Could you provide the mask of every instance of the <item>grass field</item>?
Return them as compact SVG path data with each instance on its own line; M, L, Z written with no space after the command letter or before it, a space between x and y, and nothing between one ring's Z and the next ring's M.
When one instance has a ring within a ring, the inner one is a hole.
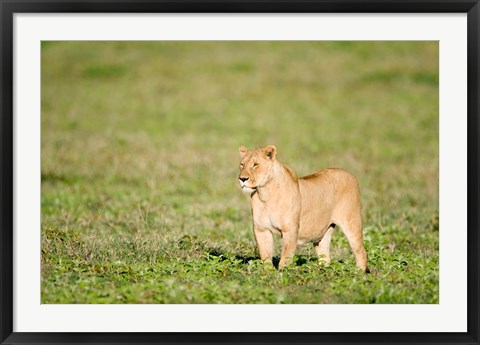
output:
M42 42L42 303L439 303L438 140L438 42ZM251 226L249 199L241 193L237 182L240 144L251 148L274 143L278 150L278 158L302 176L324 167L343 167L359 177L362 194L365 243L369 256L370 274L364 275L356 271L353 256L341 231L336 230L332 242L332 265L320 269L312 246L299 247L294 264L282 271L268 269L258 259Z

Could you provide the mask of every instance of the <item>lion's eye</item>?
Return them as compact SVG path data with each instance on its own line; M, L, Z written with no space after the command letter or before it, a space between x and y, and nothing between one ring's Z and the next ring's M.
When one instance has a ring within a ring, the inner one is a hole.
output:
M244 164L242 162L240 165L240 168L243 168L244 166Z
M253 166L254 168L259 166L259 164L257 163L253 163Z

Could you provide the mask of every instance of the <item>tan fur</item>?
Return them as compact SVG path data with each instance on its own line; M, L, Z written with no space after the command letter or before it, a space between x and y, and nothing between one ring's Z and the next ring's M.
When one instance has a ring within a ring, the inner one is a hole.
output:
M272 233L280 235L282 239L282 249L279 265L280 269L291 262L297 245L312 242L321 261L327 265L330 261L330 240L335 226L339 226L346 236L354 254L357 267L367 272L367 255L363 242L360 195L358 181L354 176L342 169L324 169L299 179L291 169L276 159L277 149L272 145L254 150L249 150L242 145L239 149L241 157L239 181L243 191L250 195L253 218L253 229L261 260L272 263L274 246Z

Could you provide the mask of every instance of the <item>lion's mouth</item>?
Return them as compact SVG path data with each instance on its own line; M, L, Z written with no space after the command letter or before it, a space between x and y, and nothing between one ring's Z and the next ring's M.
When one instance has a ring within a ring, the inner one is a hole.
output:
M242 189L246 188L251 189L255 189L253 190L257 189L257 186L250 186L245 183L246 182L240 181L239 182Z
M243 187L242 185L242 191L243 193L251 196L252 195L257 191L257 187L249 187L244 185Z
M252 193L256 191L257 190L257 186L249 186L244 183L240 183L242 190L242 192L246 193L249 194L247 193Z

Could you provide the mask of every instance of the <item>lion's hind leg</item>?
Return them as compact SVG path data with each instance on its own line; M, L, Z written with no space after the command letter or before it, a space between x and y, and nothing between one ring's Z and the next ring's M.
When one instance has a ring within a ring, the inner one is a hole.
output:
M317 254L319 259L319 264L327 266L331 263L330 249L331 237L332 239L333 232L335 225L336 224L331 224L325 233L323 237L319 242L315 242L314 245Z
M363 243L362 221L360 215L356 215L350 219L339 222L338 224L347 238L353 253L355 257L356 265L359 268L364 272L369 272L367 265L367 253Z

